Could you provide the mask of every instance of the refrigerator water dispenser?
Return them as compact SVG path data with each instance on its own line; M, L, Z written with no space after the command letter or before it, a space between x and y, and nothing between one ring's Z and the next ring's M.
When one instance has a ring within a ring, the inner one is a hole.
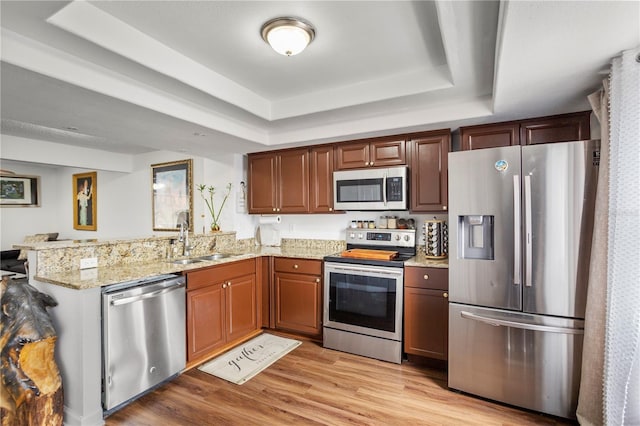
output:
M458 236L459 258L466 259L494 260L494 216L490 215L467 215L463 216L458 216Z

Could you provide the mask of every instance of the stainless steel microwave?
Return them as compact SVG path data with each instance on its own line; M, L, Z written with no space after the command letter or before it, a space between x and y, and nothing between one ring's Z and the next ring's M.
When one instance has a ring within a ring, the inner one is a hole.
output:
M359 211L376 210L408 210L408 166L397 166L388 168L375 168L339 171L333 171L334 210L355 210Z

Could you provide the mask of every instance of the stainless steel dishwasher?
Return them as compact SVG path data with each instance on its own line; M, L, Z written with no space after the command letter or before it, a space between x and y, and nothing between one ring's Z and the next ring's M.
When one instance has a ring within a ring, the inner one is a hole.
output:
M107 416L125 403L182 371L186 363L185 277L176 275L163 275L147 279L117 284L105 287L102 292L102 342L103 346L102 389L103 408Z

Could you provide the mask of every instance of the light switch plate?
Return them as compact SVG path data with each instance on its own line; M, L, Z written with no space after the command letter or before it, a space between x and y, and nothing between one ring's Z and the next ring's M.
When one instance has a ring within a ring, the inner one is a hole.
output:
M94 257L90 258L86 258L80 259L80 269L96 268L98 265L98 261L97 257Z

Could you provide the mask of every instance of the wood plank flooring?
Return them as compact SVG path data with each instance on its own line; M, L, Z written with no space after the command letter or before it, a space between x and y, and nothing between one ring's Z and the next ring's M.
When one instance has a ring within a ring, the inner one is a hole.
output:
M202 372L194 368L108 417L106 421L107 426L178 425L482 425L570 425L576 423L491 402L446 389L446 372L410 363L398 365L326 349L316 342L303 340L303 344L245 384L236 385Z

